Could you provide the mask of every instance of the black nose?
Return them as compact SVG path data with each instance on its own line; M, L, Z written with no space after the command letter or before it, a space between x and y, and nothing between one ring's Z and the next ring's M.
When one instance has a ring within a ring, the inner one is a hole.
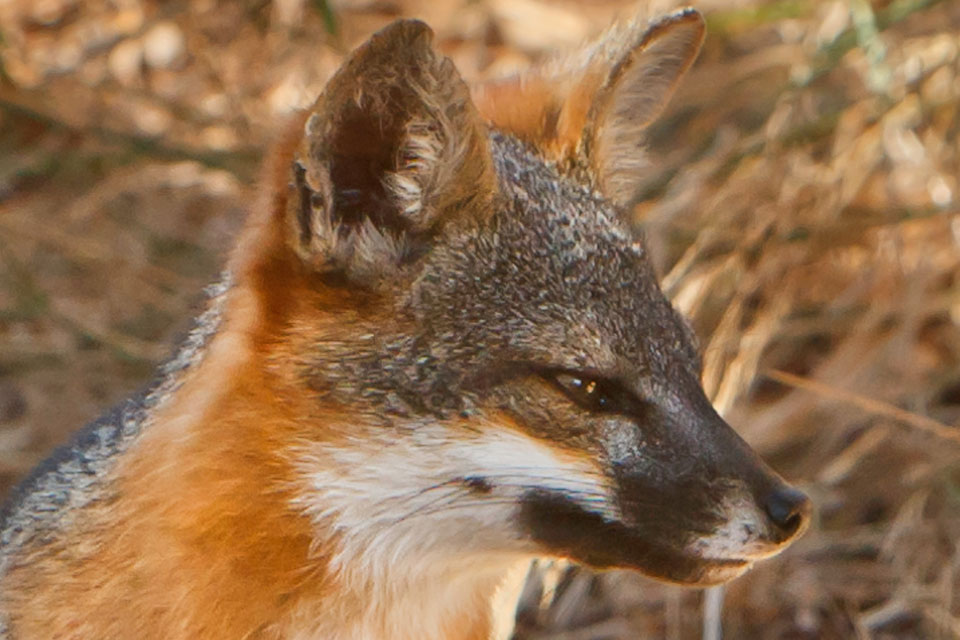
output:
M764 508L771 521L775 526L779 535L779 541L783 541L795 535L805 527L809 518L812 507L809 498L802 492L792 487L784 486L771 491L764 503Z

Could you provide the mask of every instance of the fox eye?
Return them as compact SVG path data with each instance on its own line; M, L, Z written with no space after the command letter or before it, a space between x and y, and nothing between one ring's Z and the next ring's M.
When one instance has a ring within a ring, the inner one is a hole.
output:
M552 380L557 387L575 403L585 409L595 412L615 412L625 410L623 399L626 393L618 384L602 379L569 372L559 372L552 375Z

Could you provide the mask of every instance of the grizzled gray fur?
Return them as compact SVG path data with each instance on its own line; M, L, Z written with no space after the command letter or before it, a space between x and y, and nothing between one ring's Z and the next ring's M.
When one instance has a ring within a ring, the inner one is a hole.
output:
M121 403L77 433L72 441L53 454L15 489L0 512L0 580L8 567L9 562L23 546L40 544L62 526L64 515L82 508L85 504L106 498L110 489L103 484L107 470L117 461L117 455L129 447L149 422L150 414L163 404L178 387L182 374L202 359L204 348L219 326L221 311L230 283L229 274L224 274L219 283L208 288L209 301L207 310L196 319L195 325L173 358L162 367L156 380L146 389Z

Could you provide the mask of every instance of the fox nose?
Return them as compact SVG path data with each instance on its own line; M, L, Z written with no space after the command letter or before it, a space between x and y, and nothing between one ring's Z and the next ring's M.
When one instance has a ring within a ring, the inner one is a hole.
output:
M808 522L812 508L811 501L804 493L790 486L782 486L771 491L764 502L764 508L771 522L775 526L778 542L784 541L794 536L804 529Z

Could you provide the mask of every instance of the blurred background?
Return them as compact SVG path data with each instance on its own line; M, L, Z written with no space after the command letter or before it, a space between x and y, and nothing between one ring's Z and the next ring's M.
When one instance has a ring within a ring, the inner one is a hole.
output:
M787 552L712 595L658 584L627 573L592 574L559 568L546 572L544 589L528 592L517 637L562 639L695 638L722 630L727 638L960 638L960 219L960 3L955 0L702 0L710 29L702 56L648 140L653 163L636 216L647 232L667 294L692 320L706 351L705 387L722 412L779 471L809 491L819 510L811 531ZM309 104L347 51L397 16L419 16L434 26L440 45L469 80L503 76L590 39L619 16L667 11L674 3L613 0L1 0L0 16L0 493L76 428L146 382L202 304L202 288L214 279L250 202L264 150L291 111Z

